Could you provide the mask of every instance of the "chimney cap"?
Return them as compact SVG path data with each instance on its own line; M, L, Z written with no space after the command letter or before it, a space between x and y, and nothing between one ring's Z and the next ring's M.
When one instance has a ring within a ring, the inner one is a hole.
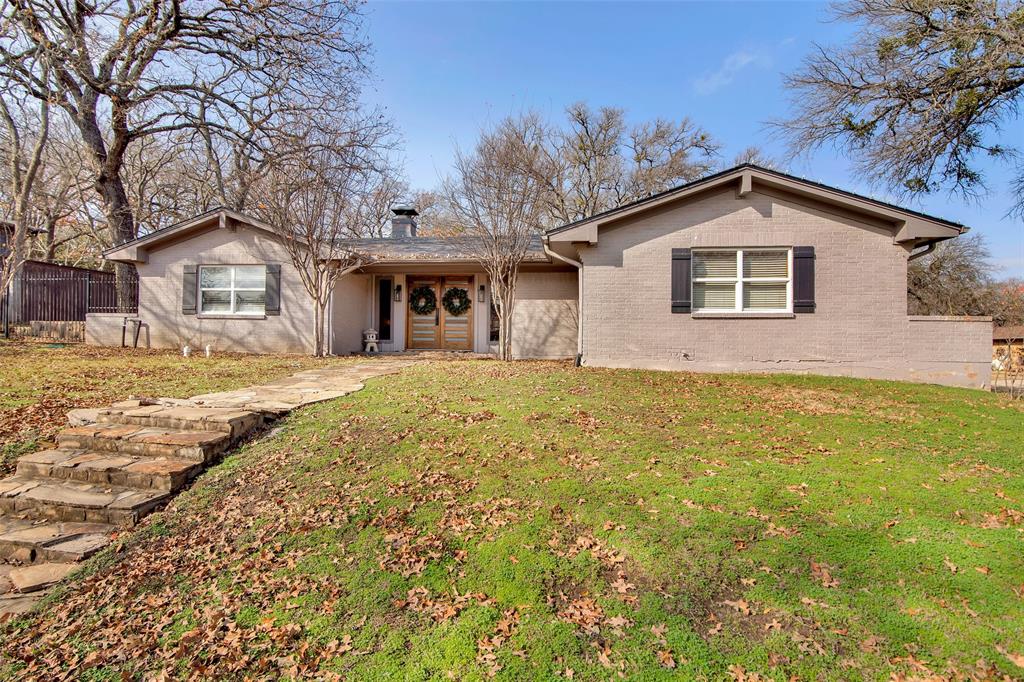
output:
M391 207L392 212L397 216L406 216L413 217L419 215L417 210L410 204L406 203L399 203Z

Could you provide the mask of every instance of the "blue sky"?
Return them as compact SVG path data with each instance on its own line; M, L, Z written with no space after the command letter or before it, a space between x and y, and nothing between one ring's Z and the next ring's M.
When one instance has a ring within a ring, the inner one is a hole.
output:
M620 3L462 2L371 2L367 9L369 37L374 46L373 79L364 96L368 102L385 108L402 132L406 173L414 188L432 188L450 169L454 146L470 147L480 129L506 116L532 108L557 119L571 102L624 107L630 120L689 117L723 143L722 158L726 163L747 146L758 145L774 157L784 156L783 144L770 136L764 122L786 116L789 106L781 76L797 68L813 42L832 44L848 39L852 28L829 20L826 4L813 2ZM911 207L969 225L983 234L1005 276L1024 276L1024 225L1003 216L1009 204L1009 168L991 165L988 177L991 193L978 202L937 194ZM789 172L857 192L889 199L882 190L871 188L851 177L851 163L829 148L785 167ZM1022 144L1019 121L1008 125L1004 135L1017 135L1009 144Z

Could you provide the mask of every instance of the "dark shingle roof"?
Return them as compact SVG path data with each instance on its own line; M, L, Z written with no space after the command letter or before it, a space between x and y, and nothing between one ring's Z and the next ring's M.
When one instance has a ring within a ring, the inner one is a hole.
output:
M348 239L339 241L342 246L356 252L370 256L380 261L441 261L476 260L471 254L470 245L473 239L469 237L418 237ZM541 237L537 235L532 238L526 258L527 261L547 262L548 258L544 252Z

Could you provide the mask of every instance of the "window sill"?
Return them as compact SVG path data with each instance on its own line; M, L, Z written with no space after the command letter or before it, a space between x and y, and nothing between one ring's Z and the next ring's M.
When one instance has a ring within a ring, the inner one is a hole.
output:
M197 319L224 320L266 320L267 318L266 314L256 315L224 314L197 314Z
M695 319L788 319L795 318L795 314L790 312L695 312L690 315Z

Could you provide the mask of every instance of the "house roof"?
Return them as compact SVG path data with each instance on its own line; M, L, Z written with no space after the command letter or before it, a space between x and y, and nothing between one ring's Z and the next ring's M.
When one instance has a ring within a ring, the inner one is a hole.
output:
M345 239L338 242L345 249L369 256L378 263L395 262L473 261L469 247L472 238L457 237L414 237ZM161 243L186 237L190 234L215 228L233 228L242 224L277 236L277 231L271 226L243 213L224 208L215 208L189 219L152 232L103 251L105 259L141 263L148 258L147 250L155 248ZM526 262L549 262L541 238L538 234L531 241L526 257Z
M354 252L370 256L379 261L470 261L477 260L471 255L473 238L463 237L426 237L370 238L341 240L340 244ZM540 235L536 235L531 240L526 257L527 262L545 262L549 260L545 253Z
M768 189L838 207L852 214L870 217L892 226L895 241L916 247L955 237L967 231L963 225L805 179L750 164L743 164L625 205L550 230L532 241L526 261L549 262L543 242L569 244L577 242L596 244L600 228L633 215L694 196L706 191L735 185L740 198L753 191ZM130 262L145 262L149 250L168 240L176 240L193 232L207 230L212 227L231 228L241 224L275 235L274 228L251 216L219 206L189 219L147 234L104 251L106 259ZM466 237L404 237L342 240L346 246L381 261L469 261Z
M895 240L920 245L955 237L969 230L964 225L908 209L809 180L751 164L743 164L621 206L548 230L544 238L553 241L573 241L597 243L597 228L632 215L718 187L736 184L741 197L752 191L755 185L781 190L833 205L891 223L895 230Z
M993 330L993 341L1019 341L1024 340L1024 325L1018 325L1016 326L1011 326L995 327Z

